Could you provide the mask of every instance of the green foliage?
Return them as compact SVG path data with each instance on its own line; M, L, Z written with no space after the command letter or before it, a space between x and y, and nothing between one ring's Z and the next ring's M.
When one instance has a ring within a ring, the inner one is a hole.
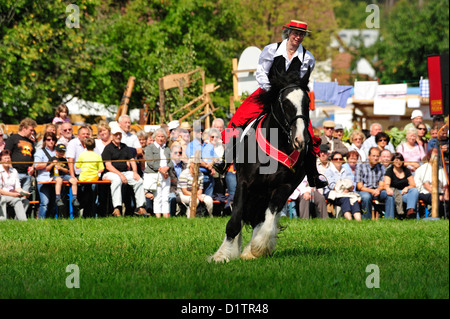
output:
M394 127L393 128L386 132L389 136L390 138L390 142L394 147L394 149L403 142L405 141L406 134L407 133L403 130L398 129L400 128Z
M422 76L427 76L427 69L426 56L434 54L441 54L449 51L449 0L436 0L424 1L423 9L418 7L418 1L410 1L402 0L397 3L390 14L386 23L381 23L381 29L383 40L377 46L378 57L381 62L378 66L377 74L382 83L396 83L411 80L418 80Z

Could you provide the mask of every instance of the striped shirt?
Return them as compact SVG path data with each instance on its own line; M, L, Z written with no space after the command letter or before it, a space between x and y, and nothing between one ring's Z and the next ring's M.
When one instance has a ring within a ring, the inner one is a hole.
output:
M380 163L378 163L372 167L370 165L368 162L363 163L358 163L356 168L355 177L355 183L362 182L363 186L372 189L378 188L380 181L384 181L385 167Z
M180 174L178 178L178 190L181 194L182 192L181 188L187 188L188 191L191 191L192 189L193 178L190 172L189 168L183 170ZM202 172L199 171L198 180L199 189L203 189L203 180L204 176L203 176Z

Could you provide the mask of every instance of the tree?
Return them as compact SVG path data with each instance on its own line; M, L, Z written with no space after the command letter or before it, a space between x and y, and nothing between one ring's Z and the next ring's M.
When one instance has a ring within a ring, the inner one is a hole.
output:
M449 47L449 2L446 0L429 0L424 3L414 2L404 0L396 3L386 23L382 25L381 33L383 38L376 47L377 52L380 62L377 67L377 74L382 83L395 83L414 80L417 81L422 76L427 76L427 63L426 56L436 54L448 53ZM419 5L423 6L419 11Z

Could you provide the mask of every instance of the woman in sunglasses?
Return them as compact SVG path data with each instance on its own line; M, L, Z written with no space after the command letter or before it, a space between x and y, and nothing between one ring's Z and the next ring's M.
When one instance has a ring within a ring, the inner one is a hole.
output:
M52 157L56 156L56 152L55 148L57 139L55 132L46 132L44 135L42 148L38 148L34 156L35 169L37 170L37 176L36 181L38 185L39 198L40 198L38 218L45 218L50 216L53 217L54 215L54 210L55 194L54 187L50 184L39 184L41 182L47 182L51 180L50 172L46 170L47 163ZM48 215L47 212L52 212ZM49 203L51 206L50 208Z
M380 152L384 150L390 141L390 138L388 134L384 132L378 132L375 136L375 141L380 151Z

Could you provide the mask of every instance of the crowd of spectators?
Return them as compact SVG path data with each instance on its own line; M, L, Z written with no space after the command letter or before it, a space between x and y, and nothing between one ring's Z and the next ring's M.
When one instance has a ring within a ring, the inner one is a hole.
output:
M20 122L18 132L8 136L0 126L0 219L7 219L9 214L19 220L27 220L30 215L30 196L34 191L39 206L37 218L69 217L64 212L69 205L73 210L73 217L120 216L129 215L162 217L191 216L191 199L197 198L197 216L218 216L230 213L236 186L236 176L233 164L223 176L214 171L213 163L221 158L225 150L220 137L226 123L221 119L215 119L206 131L202 125L186 122L172 121L151 132L132 130L130 116L122 115L117 121L96 123L98 133L94 136L91 125L80 125L75 135L66 105L57 108L54 120L45 126L41 139L36 134L37 123L28 117ZM327 178L328 186L322 189L310 187L305 177L288 201L290 216L305 218L329 218L337 213L344 218L358 220L372 218L373 209L384 218L415 218L424 216L424 211L418 209L420 199L426 206L431 204L432 182L431 161L440 154L446 165L440 164L439 179L440 217L445 216L445 204L448 211L448 127L439 117L430 128L416 112L412 122L405 127L405 140L394 148L389 132L384 132L380 123L373 123L366 135L362 130L354 129L345 138L344 126L328 120L323 123L323 131L315 129L315 134L323 138L316 164L319 172ZM197 194L193 196L194 174L194 154L200 153ZM71 202L64 200L70 191Z

